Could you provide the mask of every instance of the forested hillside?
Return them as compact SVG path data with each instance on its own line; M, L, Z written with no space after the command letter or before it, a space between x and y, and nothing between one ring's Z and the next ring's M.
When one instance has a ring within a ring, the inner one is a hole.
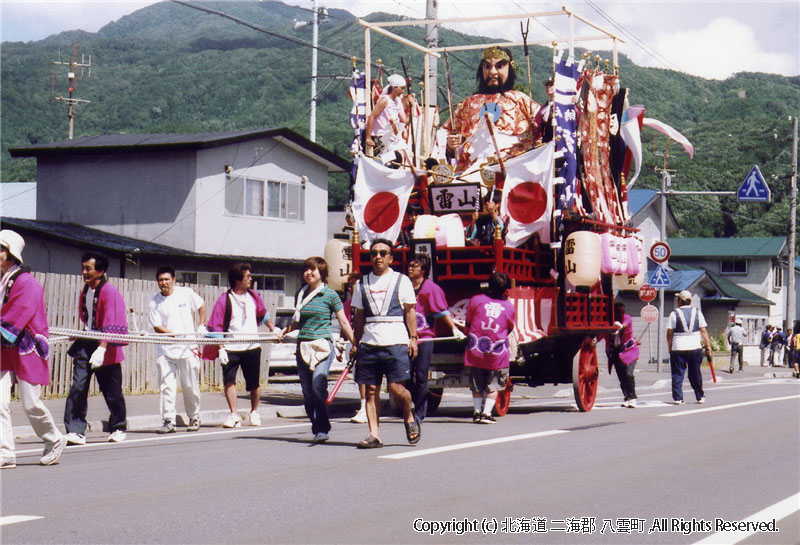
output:
M66 94L66 67L56 67L53 81L52 61L70 59L73 43L79 43L79 53L92 56L91 78L80 74L75 96L92 102L76 106L75 136L121 133L176 133L286 126L302 134L308 135L311 52L310 48L168 1L144 8L92 34L79 31L62 33L37 42L2 44L1 181L35 181L35 162L31 159L9 159L8 147L67 139L66 106L53 97ZM671 146L669 161L675 190L735 190L756 163L772 188L772 204L738 204L734 198L707 197L671 198L670 203L686 236L723 236L786 235L788 223L788 191L791 166L791 125L786 116L800 114L800 78L745 72L723 81L709 80L668 70L637 67L623 57L620 61L621 84L631 89L630 102L647 106L647 116L657 118L682 132L695 146L695 157L692 161L676 143ZM363 31L347 11L330 10L329 21L320 26L319 44L345 55L319 52L317 142L346 157L352 135L348 120L351 102L346 93L352 67L349 56L363 56ZM311 41L311 28L293 29L294 20L310 20L309 11L277 2L226 2L197 2L263 28ZM416 82L421 78L423 56L373 33L373 60L381 58L390 72L400 71L402 56ZM480 53L453 53L450 58L454 96L457 101L475 90L474 74ZM642 174L635 187L660 187L654 166L663 166L666 141L648 128L643 130L646 149ZM531 50L533 98L545 100L540 83L551 71L551 50L537 46ZM475 43L478 39L441 29L440 44ZM332 201L341 203L347 196L347 180L338 179L331 194ZM424 29L403 27L396 32L422 44ZM527 83L521 49L516 52L519 82ZM368 20L391 20L395 16L374 13ZM444 86L444 62L439 61L440 87ZM446 101L440 94L439 104L446 112Z

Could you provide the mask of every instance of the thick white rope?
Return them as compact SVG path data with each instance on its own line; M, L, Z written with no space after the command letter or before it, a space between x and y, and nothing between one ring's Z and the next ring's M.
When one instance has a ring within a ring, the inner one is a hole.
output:
M79 330L63 328L50 328L50 344L65 343L81 338L85 339L102 340L114 343L167 344L214 345L225 344L278 343L278 336L273 333L239 334L227 332L212 332L202 335L195 332L185 333L154 333L141 331L124 334L105 333L98 331ZM282 342L297 342L295 337L285 336Z

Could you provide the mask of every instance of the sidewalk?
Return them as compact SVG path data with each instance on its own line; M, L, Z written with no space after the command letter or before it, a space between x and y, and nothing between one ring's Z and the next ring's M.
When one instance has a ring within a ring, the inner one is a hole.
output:
M263 419L303 417L305 413L300 385L296 382L272 382L262 387L259 411ZM126 395L128 431L155 431L162 423L159 406L159 394ZM743 373L728 374L728 361L715 361L717 384L745 379L764 378L792 378L792 369L784 367L745 366ZM643 364L639 362L636 369L637 390L665 389L665 395L669 397L670 381L670 371L668 362L661 365L661 372L656 372L656 364ZM221 391L201 392L201 421L203 426L221 426L228 414L227 404ZM343 384L331 408L331 416L337 418L350 417L360 406L358 390L350 376ZM108 410L101 395L89 396L88 405L88 432L102 432L107 424ZM35 437L19 401L11 401L13 436L20 438ZM65 397L44 400L60 429L64 430L63 421ZM599 392L619 390L616 375L608 375L606 365L601 362ZM555 395L571 385L560 384L555 386L541 386L530 390L538 397L562 397ZM249 410L249 395L244 391L237 391L239 411L245 419ZM187 424L181 393L177 397L176 407L178 411L177 424L179 429ZM708 367L704 364L702 369L704 385L712 383ZM453 394L460 392L469 398L468 389L449 389L445 392ZM470 403L455 396L454 401L466 405ZM521 394L518 387L512 395L512 399ZM382 397L385 404L388 400L385 393Z

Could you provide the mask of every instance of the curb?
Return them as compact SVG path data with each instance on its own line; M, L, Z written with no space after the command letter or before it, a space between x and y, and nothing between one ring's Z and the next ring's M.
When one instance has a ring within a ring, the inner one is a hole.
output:
M259 414L264 418L283 418L302 417L306 416L304 406L288 406L272 405L259 408ZM127 416L127 431L154 431L163 424L161 415L145 415L141 416ZM200 419L203 424L210 425L221 425L230 413L226 410L208 410L200 412ZM15 438L25 438L36 437L36 433L30 425L13 426L12 431ZM108 430L108 420L88 420L87 425L87 432L102 432ZM188 421L184 414L177 414L176 419L176 426L183 427L188 426ZM249 417L249 411L239 409L239 415L246 421ZM67 433L62 422L56 425L62 433Z

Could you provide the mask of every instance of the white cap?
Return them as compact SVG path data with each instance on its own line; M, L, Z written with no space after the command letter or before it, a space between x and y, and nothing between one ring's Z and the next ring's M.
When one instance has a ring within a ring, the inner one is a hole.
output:
M740 318L736 318L735 323L737 325L742 325L743 323L742 319Z
M406 81L404 77L398 74L394 74L389 76L387 82L388 80L388 86L393 87L406 87Z
M679 300L691 302L692 298L692 293L687 290L683 290L679 292L677 296L678 296Z
M25 241L19 234L14 231L5 229L6 230L0 230L0 246L7 248L9 254L20 262L20 264L23 263L22 254L25 245Z

